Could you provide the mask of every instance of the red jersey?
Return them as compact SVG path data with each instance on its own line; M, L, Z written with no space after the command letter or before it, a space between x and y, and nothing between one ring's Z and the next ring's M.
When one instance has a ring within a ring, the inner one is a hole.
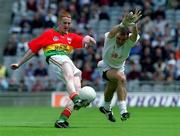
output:
M63 35L55 30L56 29L48 29L48 30L44 32L38 37L34 39L29 42L28 43L29 48L31 49L33 53L36 53L42 48L46 57L48 56L57 55L68 55L72 52L74 48L82 48L83 46L83 36L78 35L74 33L63 34Z

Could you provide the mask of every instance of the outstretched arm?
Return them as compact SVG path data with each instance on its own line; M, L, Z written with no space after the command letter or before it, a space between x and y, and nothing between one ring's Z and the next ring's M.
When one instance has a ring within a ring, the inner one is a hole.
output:
M121 31L121 29L125 27L121 22L121 24L114 26L110 32L109 31L108 38L112 38L115 37L116 34Z
M141 16L141 11L140 11L136 9L133 15L133 17L134 21L133 19L134 24L132 30L132 35L130 37L131 41L135 42L137 39L138 34L138 30L137 23L140 18L142 15Z
M136 23L139 19L141 16L141 11L140 11L136 9L134 13L132 12L128 12L130 13L123 18L121 23L120 24L113 27L108 36L110 38L116 37L115 36L119 31L120 33L122 28L127 28L131 26L133 26L134 27Z
M135 24L132 29L132 33L130 37L130 40L134 42L137 40L138 33L138 29L137 24Z
M131 12L123 18L121 23L113 27L111 31L109 32L108 37L111 38L115 37L116 34L121 31L122 28L126 28L134 23L132 22L133 18L133 12Z
M17 69L23 64L33 57L35 54L29 49L24 55L18 63L11 64L10 68L11 66L11 69L16 70Z

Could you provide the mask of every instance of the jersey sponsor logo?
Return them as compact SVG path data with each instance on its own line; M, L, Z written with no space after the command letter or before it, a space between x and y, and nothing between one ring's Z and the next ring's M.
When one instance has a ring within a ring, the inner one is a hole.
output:
M54 36L53 39L53 41L58 41L59 39L59 37L58 36Z
M111 57L114 58L118 58L118 54L116 53L112 53Z
M68 37L67 39L69 45L70 43L71 45L72 39Z

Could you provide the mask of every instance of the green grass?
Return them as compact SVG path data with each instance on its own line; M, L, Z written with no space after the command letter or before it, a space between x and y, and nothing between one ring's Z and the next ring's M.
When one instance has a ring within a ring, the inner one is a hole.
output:
M131 117L128 121L124 122L120 120L118 108L114 108L114 113L118 122L112 123L106 120L105 116L100 113L97 108L88 108L73 112L73 113L69 121L70 123L70 128L66 129L58 129L53 127L55 121L58 117L58 114L62 109L46 107L0 107L0 136L180 136L180 108L131 108L129 109L131 113Z

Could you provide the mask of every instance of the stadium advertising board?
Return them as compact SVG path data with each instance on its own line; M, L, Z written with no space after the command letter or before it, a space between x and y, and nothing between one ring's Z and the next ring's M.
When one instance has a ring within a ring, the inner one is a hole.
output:
M180 107L180 93L174 93L156 92L152 93L146 92L130 92L128 93L127 102L128 106L133 107L170 107ZM69 98L66 94L67 93L53 92L51 102L53 107L64 107L66 104ZM99 107L102 104L103 100L103 93L97 93L97 97L96 98L91 104L91 106L95 106ZM112 106L114 106L116 104L117 100L117 98L115 94L112 101Z

